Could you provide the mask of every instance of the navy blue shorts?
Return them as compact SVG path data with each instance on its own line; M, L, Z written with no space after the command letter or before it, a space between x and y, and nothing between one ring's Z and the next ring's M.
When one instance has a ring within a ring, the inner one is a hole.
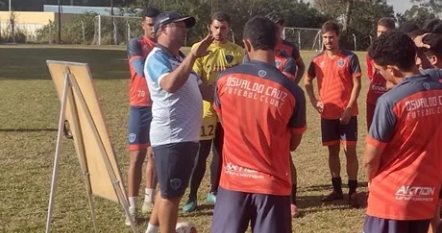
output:
M252 229L252 232L267 233L292 233L292 227L290 207L290 196L280 196L239 192L226 190L219 186L212 222L211 233L241 233L246 231L250 221Z
M131 106L129 114L128 130L128 134L129 150L131 151L135 150L139 150L150 146L150 140L149 136L150 130L150 126L152 119L152 114L151 107Z
M199 149L199 142L181 142L179 143L174 143L152 147L154 158L154 162L160 188L161 197L164 199L171 199L181 197L183 196L188 186L190 177L194 166L196 157Z
M412 220L406 221L383 219L370 216L366 216L364 224L363 233L427 233L430 225L431 219L425 220Z
M345 145L356 145L357 140L358 128L357 117L353 116L346 125L341 124L339 119L327 119L321 118L321 124L322 142L324 146L329 146L338 144L341 142Z

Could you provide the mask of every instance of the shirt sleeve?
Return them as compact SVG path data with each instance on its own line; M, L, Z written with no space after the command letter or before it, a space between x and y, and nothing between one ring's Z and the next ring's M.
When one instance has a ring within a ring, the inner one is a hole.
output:
M141 45L137 39L131 39L128 44L127 47L127 53L129 61L129 64L135 71L140 77L144 77L144 71L143 73L144 64L145 60L143 56L142 46Z
M369 134L367 137L367 143L379 148L384 148L386 144L391 141L394 136L395 132L395 127L397 120L397 118L393 110L394 106L390 104L383 98L379 98L376 105L372 124L369 130Z
M356 54L352 54L349 59L350 59L350 73L351 73L353 78L360 77L361 75L361 70L359 60Z
M421 71L421 73L424 75L428 75L435 81L440 81L442 77L442 70L438 69L426 69Z
M161 79L167 75L171 72L172 72L172 68L171 64L169 60L165 55L160 52L154 52L154 53L150 55L146 63L146 73L150 78L152 81L158 84L160 83Z
M368 52L366 55L366 64L367 76L371 81L373 78L373 74L374 74L373 70L374 71L371 58L368 56Z
M298 86L296 86L296 91L292 94L294 94L295 101L295 105L293 109L292 115L289 122L289 128L291 129L292 133L299 134L300 134L306 131L306 105L305 96L303 90Z
M307 73L307 77L311 79L315 78L316 76L316 72L315 68L316 69L314 61L311 61L308 68Z
M294 81L295 77L297 68L295 60L291 57L288 57L282 68L281 72L288 75L290 79L293 79Z

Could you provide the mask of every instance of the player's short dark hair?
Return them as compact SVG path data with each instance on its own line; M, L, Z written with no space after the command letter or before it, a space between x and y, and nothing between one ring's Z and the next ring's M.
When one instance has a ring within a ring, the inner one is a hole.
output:
M214 12L211 16L211 22L213 22L215 20L222 22L226 22L230 25L231 24L231 20L230 16L226 13L221 11L216 11L218 12Z
M417 24L413 22L407 21L408 22L401 23L399 26L399 31L403 32L403 33L407 34L420 29L418 25Z
M422 42L430 46L430 48L422 48L423 53L428 56L433 56L442 57L442 38L440 34L434 33L430 33L423 38Z
M393 18L389 17L383 17L379 19L377 23L378 26L382 26L390 30L395 29L396 26L395 21Z
M321 31L322 29L322 33L324 33L328 31L334 31L339 37L340 33L340 27L338 23L334 21L331 20L326 22L322 25Z
M143 11L141 17L142 15L142 20L145 20L145 18L155 18L162 12L156 8L145 8Z
M243 32L243 39L249 40L253 48L259 50L274 50L276 46L278 40L277 35L277 28L274 22L265 17L259 16L255 16L247 21L244 27Z
M407 35L399 31L394 30L389 32L384 33L373 41L372 45L368 48L368 53L375 63L381 66L393 65L404 71L408 71L415 67L415 60L417 49L412 39Z
M285 25L285 19L281 14L274 12L270 12L272 13L268 13L265 17L273 22L273 23L281 25Z
M433 33L442 34L442 20L435 18L436 19L431 19L427 21L423 27L423 29L429 32Z
M423 29L419 29L412 31L406 34L412 39L415 39L416 37L424 34L428 32L427 31Z

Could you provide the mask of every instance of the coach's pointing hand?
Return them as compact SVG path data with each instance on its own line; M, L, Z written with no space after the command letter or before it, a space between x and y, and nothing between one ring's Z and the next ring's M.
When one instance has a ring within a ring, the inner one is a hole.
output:
M214 39L214 37L210 34L207 36L194 47L191 52L191 55L197 57L197 58L200 57L206 56L211 51L207 51L208 47L210 46Z

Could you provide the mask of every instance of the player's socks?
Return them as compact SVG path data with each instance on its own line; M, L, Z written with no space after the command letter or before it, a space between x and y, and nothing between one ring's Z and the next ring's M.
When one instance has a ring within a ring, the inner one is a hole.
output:
M159 227L157 226L155 226L149 223L145 233L159 233Z
M155 190L156 189L146 188L145 191L145 196L144 203L152 203L154 202Z
M291 197L291 204L297 205L296 201L297 195L297 184L293 184L292 186Z
M129 203L130 207L133 207L131 208L136 209L137 197L129 197Z
M332 181L333 191L335 191L337 193L341 193L342 195L342 181L341 177L335 177L331 179L333 180Z
M348 184L349 192L350 195L356 192L357 186L358 185L357 180L348 180Z

